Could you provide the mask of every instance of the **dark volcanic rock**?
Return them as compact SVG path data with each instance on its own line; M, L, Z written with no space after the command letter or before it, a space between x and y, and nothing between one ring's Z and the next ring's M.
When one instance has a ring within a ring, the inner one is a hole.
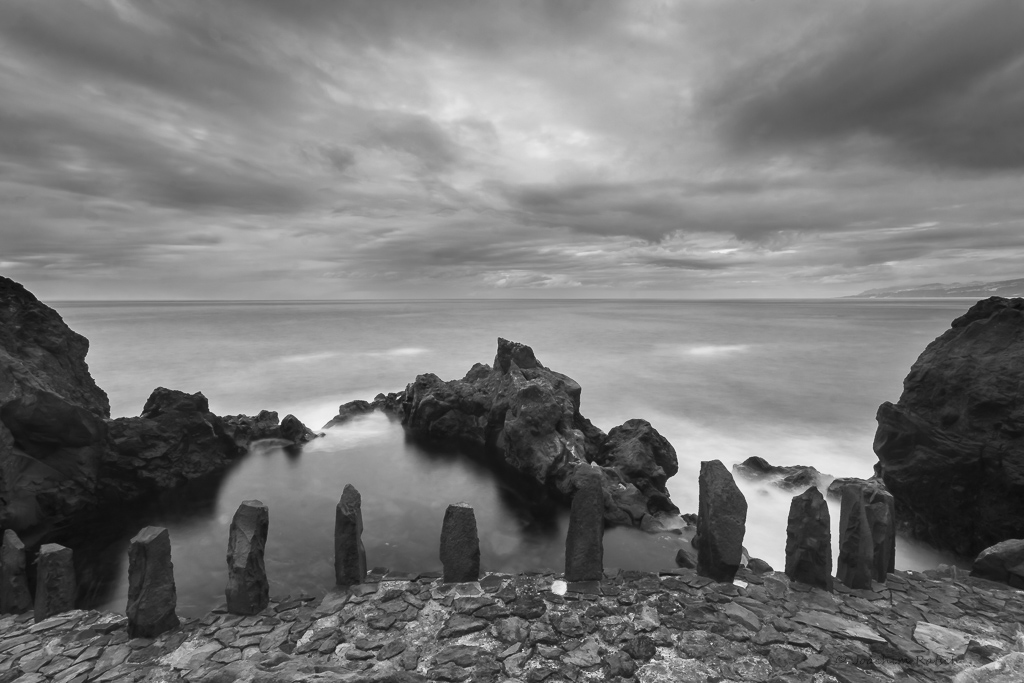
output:
M477 581L480 577L480 551L476 520L473 508L464 502L448 506L443 520L440 544L440 556L443 566L443 579L447 583Z
M208 402L202 393L190 394L160 387L153 391L139 418L120 418L109 422L110 449L101 466L100 493L103 498L130 500L156 490L173 488L186 482L226 469L230 463L245 452L226 431L220 418L209 411Z
M843 490L840 519L840 536L836 578L849 588L858 589L870 589L874 571L874 546L865 501L856 488L849 487Z
M361 512L361 495L351 484L347 484L336 508L334 555L336 584L343 587L364 582L367 570L365 549L361 537L363 530L363 524Z
M742 560L747 504L742 493L736 485L731 474L719 460L702 462L698 481L699 489L699 504L697 530L694 542L698 555L697 573L721 582L732 582Z
M238 446L245 448L250 442L266 439L280 439L297 445L305 443L320 436L307 427L293 415L288 415L280 422L276 411L263 410L256 416L235 415L221 418L224 429L234 440Z
M1024 539L1011 539L999 543L982 551L974 561L971 573L972 576L1008 584L1016 588L1024 589Z
M402 424L410 435L424 443L456 444L483 456L494 465L515 472L518 477L554 497L567 502L572 492L574 474L578 466L592 461L602 465L606 523L641 526L647 516L679 513L668 497L664 481L677 471L676 455L670 444L643 420L631 420L607 436L579 413L581 388L573 379L542 366L529 346L500 339L493 367L476 363L462 380L443 381L433 374L419 375L400 398Z
M752 481L768 480L775 485L785 490L804 489L811 486L819 486L829 479L829 475L824 475L811 466L775 466L759 456L752 456L743 462L733 466L733 474Z
M597 581L603 578L603 559L604 507L601 472L597 467L579 467L576 472L576 491L573 496L566 542L565 580L570 582L585 581Z
M129 584L126 614L128 619L128 637L153 638L180 625L175 611L177 598L171 558L171 548L168 529L159 527L145 527L131 540L129 550Z
M37 572L36 592L34 604L34 618L37 623L56 614L74 609L77 585L73 562L73 554L71 549L57 544L44 544L40 549L36 560Z
M816 487L810 487L803 493L792 498L787 527L786 560L785 573L791 580L831 590L832 586L832 554L829 510L825 499Z
M913 534L935 545L969 556L1003 540L1024 537L1024 394L1020 389L1024 376L1024 300L993 297L975 304L966 314L952 322L952 327L929 345L914 364L904 382L904 390L897 404L883 403L878 409L874 450L880 460L876 467L895 500L898 515Z
M258 500L248 500L241 503L231 522L227 557L228 571L228 583L225 591L228 612L241 615L254 615L266 608L269 602L269 586L266 573L264 557L269 525L268 507Z
M26 557L25 546L13 530L9 529L4 532L2 545L0 549L0 613L23 613L32 607L32 599L29 590L26 571Z

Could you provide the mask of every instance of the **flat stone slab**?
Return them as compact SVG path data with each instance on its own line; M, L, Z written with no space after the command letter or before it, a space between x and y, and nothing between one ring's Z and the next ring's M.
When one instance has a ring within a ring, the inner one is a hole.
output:
M801 611L793 617L793 621L821 629L837 635L867 642L886 643L886 639L870 628L860 623L829 613L817 611Z
M949 659L962 657L966 652L971 637L962 632L922 621L917 623L912 636L916 642L938 656Z

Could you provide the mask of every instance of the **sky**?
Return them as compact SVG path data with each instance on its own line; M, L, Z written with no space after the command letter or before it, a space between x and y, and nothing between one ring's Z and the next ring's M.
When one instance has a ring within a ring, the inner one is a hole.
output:
M890 285L1024 277L1024 4L1018 0L415 0L3 0L0 7L0 271L46 299L586 298L832 297Z

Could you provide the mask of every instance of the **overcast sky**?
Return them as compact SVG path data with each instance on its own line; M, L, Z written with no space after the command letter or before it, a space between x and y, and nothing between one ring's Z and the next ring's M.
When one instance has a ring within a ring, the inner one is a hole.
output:
M0 271L49 299L108 298L610 297L835 296L891 284L1024 278L1024 3L1019 0L729 0L632 1L404 0L3 0L0 4Z

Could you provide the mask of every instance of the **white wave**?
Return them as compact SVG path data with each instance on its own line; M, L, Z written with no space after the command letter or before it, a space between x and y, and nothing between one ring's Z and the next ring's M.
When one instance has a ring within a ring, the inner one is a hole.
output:
M374 352L367 352L366 355L378 357L406 357L422 355L429 352L429 349L416 347L401 347Z
M750 349L750 345L740 344L734 345L707 345L683 347L682 350L686 355L702 357L710 357L730 355L745 352Z
M299 363L312 362L324 360L337 356L338 352L319 352L321 353L301 354L280 357L281 362L290 363Z

